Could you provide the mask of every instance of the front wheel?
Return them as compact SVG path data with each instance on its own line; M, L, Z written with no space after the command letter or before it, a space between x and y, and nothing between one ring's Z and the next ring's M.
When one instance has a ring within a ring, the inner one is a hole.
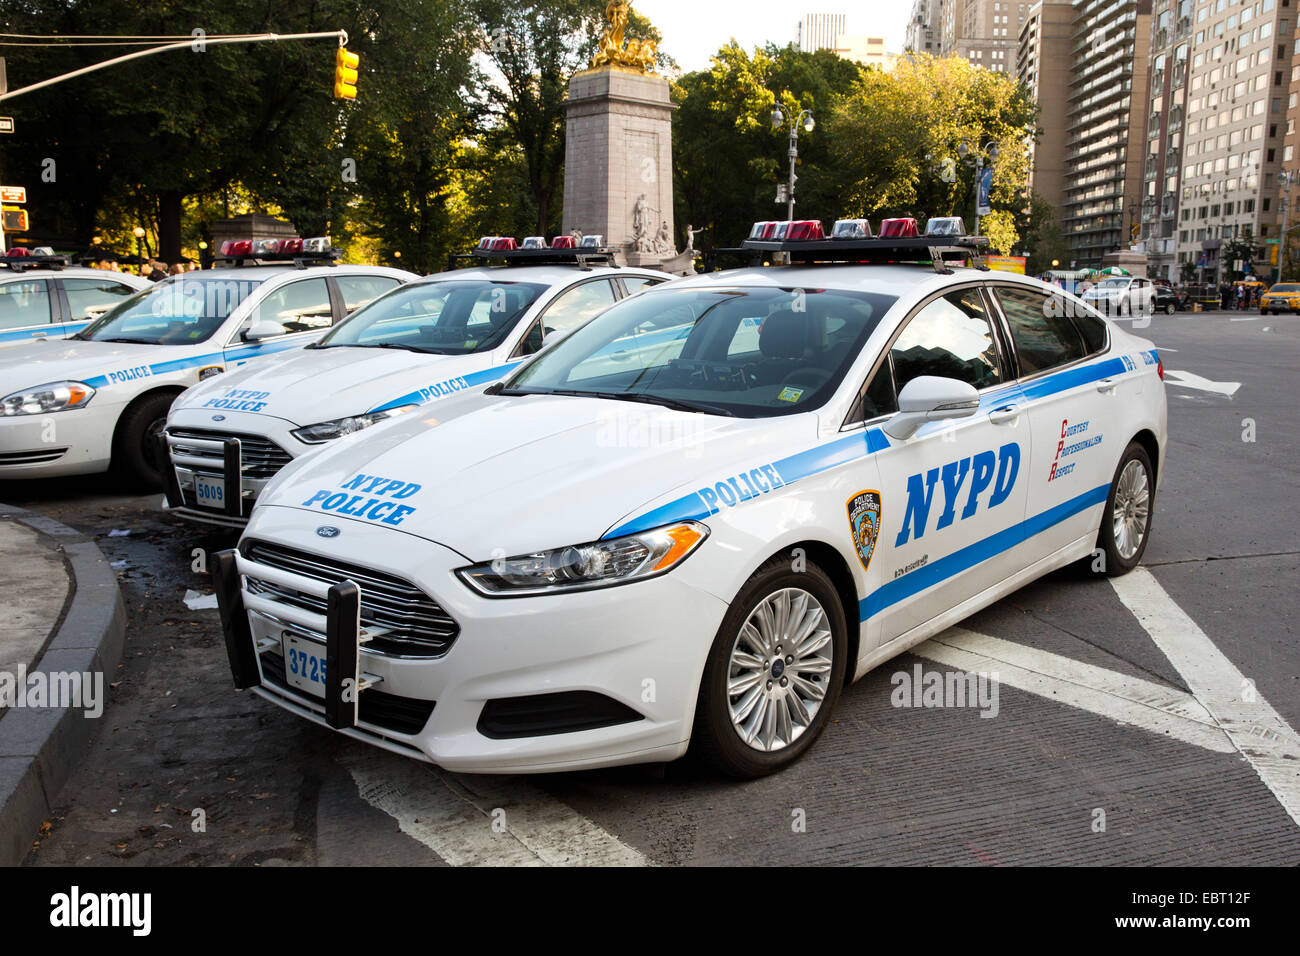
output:
M735 777L756 778L784 768L808 751L826 725L844 681L848 642L844 611L833 583L823 570L809 562L803 570L795 570L787 558L775 558L763 565L742 589L721 624L706 663L697 704L692 744L699 756L723 772Z
M127 490L146 492L158 491L162 486L162 468L164 463L158 461L157 436L164 426L175 395L171 393L158 393L146 397L128 408L119 422L114 438L111 470Z
M1155 492L1154 472L1149 455L1142 445L1134 441L1126 449L1115 472L1099 533L1097 546L1105 555L1104 573L1110 576L1120 576L1128 573L1140 563L1149 539L1152 523Z

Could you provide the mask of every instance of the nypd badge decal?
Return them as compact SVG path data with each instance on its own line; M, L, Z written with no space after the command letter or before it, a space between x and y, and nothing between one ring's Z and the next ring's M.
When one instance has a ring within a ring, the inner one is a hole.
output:
M864 571L868 569L879 533L882 508L882 499L879 492L869 490L858 493L846 503L850 528L854 544Z

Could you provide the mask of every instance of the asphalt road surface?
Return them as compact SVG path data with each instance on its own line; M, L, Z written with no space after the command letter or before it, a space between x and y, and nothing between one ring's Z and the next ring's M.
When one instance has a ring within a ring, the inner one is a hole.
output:
M1172 440L1145 569L1114 583L1068 568L1027 587L928 644L877 669L841 696L834 722L806 758L782 774L748 784L725 780L692 763L531 777L461 777L353 742L232 689L216 611L186 607L185 593L211 594L210 579L192 569L196 555L230 545L233 539L192 529L160 513L157 499L106 494L103 478L0 485L0 500L43 512L96 537L119 572L130 618L128 642L92 752L60 796L57 814L29 857L29 864L246 865L651 863L656 864L1300 864L1300 653L1295 634L1300 421L1293 408L1300 365L1300 317L1209 313L1155 318L1144 332L1160 346L1168 377ZM896 708L892 674L922 671L999 671L997 708Z

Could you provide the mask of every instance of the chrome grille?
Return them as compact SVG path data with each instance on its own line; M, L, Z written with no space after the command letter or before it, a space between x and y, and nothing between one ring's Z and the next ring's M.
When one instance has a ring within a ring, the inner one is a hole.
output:
M366 646L368 650L404 657L439 657L448 650L460 631L458 625L441 606L411 583L393 575L336 561L332 559L258 541L246 541L240 546L244 557L256 563L331 584L351 579L361 590L361 622L374 637ZM316 596L258 578L251 572L245 576L250 592L318 614L325 614L327 601Z
M239 433L202 430L187 430L169 429L168 433L175 439L189 438L210 441L224 441L229 438L238 438L241 443L241 473L247 477L261 479L271 478L292 461L292 456L275 443L263 437ZM213 474L222 474L224 467L223 459L209 450L186 446L182 443L172 444L172 450L175 454L211 460Z

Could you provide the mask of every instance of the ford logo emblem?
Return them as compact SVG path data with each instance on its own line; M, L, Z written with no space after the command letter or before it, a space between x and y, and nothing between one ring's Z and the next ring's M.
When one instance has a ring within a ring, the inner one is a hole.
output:
M323 538L336 538L341 534L341 530L339 528L331 526L323 526L317 528L316 531L317 535Z
M226 420L226 416L222 415L212 415L212 421L219 422Z

